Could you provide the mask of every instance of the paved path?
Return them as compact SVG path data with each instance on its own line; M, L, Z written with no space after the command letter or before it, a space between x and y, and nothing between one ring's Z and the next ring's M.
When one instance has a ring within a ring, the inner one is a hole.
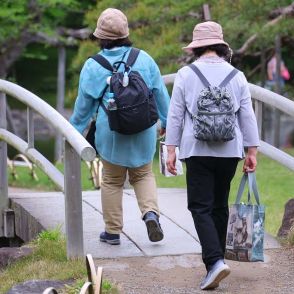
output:
M83 216L84 240L85 254L90 253L95 258L112 258L121 257L175 255L197 253L201 253L201 249L191 216L187 209L186 194L186 189L168 189L160 188L158 192L159 205L162 213L160 220L165 236L162 241L155 243L149 241L145 225L141 218L140 213L133 190L124 190L123 204L124 210L124 228L121 237L121 245L113 246L99 242L99 235L104 229L100 197L100 191L89 191L83 192ZM64 232L64 197L62 193L56 192L23 192L13 189L9 189L9 197L18 203L32 215L44 228L49 229L61 225ZM266 234L265 243L265 248L277 248L279 245L274 238Z

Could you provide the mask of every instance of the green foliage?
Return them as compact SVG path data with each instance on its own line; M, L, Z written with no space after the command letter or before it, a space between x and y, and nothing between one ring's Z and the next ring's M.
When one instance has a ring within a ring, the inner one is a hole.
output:
M73 294L80 293L80 291L85 282L85 281L81 279L77 279L74 284L69 285L65 285L65 288L63 292L61 293L68 294ZM110 282L107 280L103 280L102 283L102 293L105 294L117 294L119 293L117 288Z
M199 12L204 1L189 1L185 0L180 3L177 1L155 1L151 0L143 1L116 1L118 0L108 1L104 0L102 1L97 1L96 9L89 11L86 16L86 24L94 30L98 17L103 10L109 7L114 7L122 10L127 15L131 32L130 37L134 45L147 51L160 65L163 73L170 73L165 70L166 65L168 70L179 68L176 64L178 58L182 53L181 49L182 45L180 40L183 33L183 28L189 27L189 36L191 36L194 22L198 21L189 15L190 12ZM74 66L80 67L86 57L97 51L95 43L90 47L88 42L80 46L80 52ZM167 66L171 63L174 63L173 67Z
M37 245L35 249L35 255L38 256L42 257L48 260L55 261L66 262L67 258L66 252L66 248L65 243L66 245L65 237L62 233L61 230L61 226L57 226L57 227L51 230L46 230L42 231L32 243L33 244Z
M53 34L57 25L63 25L69 13L72 13L78 10L80 6L78 1L74 0L39 0L35 1L19 0L1 0L0 21L1 25L0 30L0 44L6 40L12 38L17 39L24 30L28 30L31 32L45 32L49 34ZM35 2L35 5L31 5L31 3Z
M284 7L289 5L292 1L286 0L277 1L271 0L272 1L264 0L241 0L233 1L219 0L217 1L211 1L211 11L214 19L222 24L224 31L224 36L233 49L239 49L248 38L257 33L259 36L256 40L251 48L251 53L266 47L274 45L275 36L278 32L283 35L293 35L293 30L289 26L289 22L293 24L293 19L284 18L274 26L264 27L270 21L269 16L272 11L280 7Z
M212 0L208 1L202 0L191 1L187 0L178 1L174 0L145 0L141 1L129 0L95 0L78 1L74 0L36 0L37 5L33 10L29 6L30 1L24 0L3 0L1 4L0 17L0 46L4 45L11 38L17 39L24 30L55 36L58 26L80 28L84 25L94 31L98 17L103 10L109 7L115 7L121 9L128 17L130 29L130 37L135 46L147 51L155 60L159 64L162 74L175 72L187 62L191 60L181 48L191 42L193 29L196 23L202 21L202 7L204 3L209 4L212 19L222 24L224 31L224 38L236 52L253 34L259 35L244 55L235 60L239 68L247 74L260 62L260 49L266 49L269 56L269 49L273 48L276 35L280 35L282 39L282 53L291 73L294 71L293 52L291 46L294 33L293 29L294 21L293 17L285 17L271 26L265 26L270 20L270 13L277 9L292 4L289 0L276 1L272 0ZM55 106L57 57L52 55L46 48L42 48L42 53L36 51L31 46L24 54L25 59L29 58L32 65L32 58L44 60L48 57L48 62L38 66L38 68L45 68L42 72L26 74L21 71L20 66L27 72L31 67L24 63L14 69L16 82L21 81L24 86L28 85L30 90L39 94L52 105ZM82 41L75 58L68 58L68 64L72 63L67 69L67 106L72 107L77 94L79 74L83 64L88 57L100 51L96 42ZM248 80L254 83L261 79L258 74ZM289 94L293 92L293 86L290 86ZM7 49L3 46L2 54ZM43 78L51 74L51 78ZM249 54L251 59L247 59Z
M80 279L79 279L75 281L76 282L70 285L65 285L65 288L64 293L69 294L75 294L80 292L80 290L84 284L85 282L84 280Z
M195 24L202 21L202 7L205 3L209 4L211 13L212 19L222 24L224 31L224 38L229 43L233 50L238 50L254 33L259 35L238 63L238 67L246 73L250 72L260 61L258 57L248 63L246 55L258 55L261 49L273 48L276 34L288 39L293 38L294 34L293 28L294 24L294 19L290 17L282 19L273 26L265 26L270 21L269 16L272 11L291 4L289 0L274 1L262 0L224 0L196 1L184 0L180 1L170 0L146 0L142 1L118 0L98 0L95 8L87 12L84 23L94 31L98 17L103 10L109 7L114 7L122 10L128 16L130 31L130 38L136 46L148 52L155 60L159 64L162 74L176 72L183 64L183 60L187 60L187 55L180 49L192 40L192 32ZM77 58L73 61L72 72L78 75L83 64L87 58L98 51L96 42L81 42ZM290 57L285 53L286 61L290 68L294 68L292 49L285 45L284 51L290 53ZM72 100L76 98L77 84L77 78L75 78L76 85L70 96ZM251 82L257 82L260 78L256 76Z
M36 240L37 244L39 244L46 241L59 241L64 239L64 237L61 232L61 225L60 225L55 228L56 229L42 231L37 237Z

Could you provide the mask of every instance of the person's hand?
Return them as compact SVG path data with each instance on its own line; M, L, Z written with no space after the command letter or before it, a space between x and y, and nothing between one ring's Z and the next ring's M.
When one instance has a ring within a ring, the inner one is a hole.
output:
M249 147L244 162L243 168L243 172L247 172L246 173L250 172L254 172L256 170L257 162L256 156L257 154L257 147Z
M166 129L162 127L161 127L159 132L159 136L162 137L165 135L166 131Z
M174 175L177 175L177 171L175 166L176 164L176 159L175 146L168 145L167 148L168 154L166 164L167 164L167 168L170 173Z

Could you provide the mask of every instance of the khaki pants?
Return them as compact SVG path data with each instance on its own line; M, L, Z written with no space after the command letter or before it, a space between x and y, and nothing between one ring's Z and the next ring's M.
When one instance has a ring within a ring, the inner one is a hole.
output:
M128 171L129 177L129 182L134 188L139 208L143 217L147 211L152 211L159 215L159 211L157 201L157 195L155 178L152 169L152 162L137 168L129 168L112 164L102 159L103 166L103 170L101 190L103 217L105 224L105 231L112 234L120 234L123 227L123 209L122 205L123 187Z

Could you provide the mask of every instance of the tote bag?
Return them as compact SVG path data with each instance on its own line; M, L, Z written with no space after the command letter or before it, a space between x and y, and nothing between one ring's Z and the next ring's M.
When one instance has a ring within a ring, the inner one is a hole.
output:
M263 247L264 239L265 206L260 204L260 199L257 187L255 173L244 173L240 183L235 203L230 208L229 218L227 232L225 257L231 260L252 262L250 261L264 261ZM241 199L246 183L248 186L248 196L247 203L241 203ZM251 200L252 200L253 195L257 204L253 204Z

